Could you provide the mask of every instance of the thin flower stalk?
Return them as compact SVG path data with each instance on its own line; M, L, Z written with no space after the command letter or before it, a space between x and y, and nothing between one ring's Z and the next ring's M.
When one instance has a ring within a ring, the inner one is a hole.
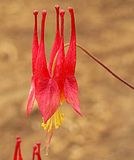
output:
M121 77L118 75L120 74L118 74L113 71L107 66L99 59L92 54L94 53L92 53L86 49L81 45L77 43L76 46L79 48L86 54L100 65L105 69L113 76L124 84L128 87L132 89L134 89L134 85L125 80ZM66 42L65 47L69 46L69 43L67 43Z

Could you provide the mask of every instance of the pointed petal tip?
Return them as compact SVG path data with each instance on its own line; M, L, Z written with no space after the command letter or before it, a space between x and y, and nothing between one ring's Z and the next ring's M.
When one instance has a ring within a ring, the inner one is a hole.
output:
M36 17L37 16L39 11L38 10L34 10L33 13Z
M78 115L82 117L83 115L83 114L80 109L80 107L77 107L77 110L75 107L74 109Z
M42 10L42 16L46 16L47 12L46 10Z
M62 8L60 11L60 16L63 17L65 13L65 12Z
M56 6L55 4L55 9L58 10L59 10L60 6L57 4Z
M47 120L44 116L43 119L44 123L47 123L48 119Z
M54 113L50 115L45 115L47 114L43 115L42 115L44 123L48 123L46 122L52 117L55 112Z
M80 114L78 115L82 117L83 117L83 113L80 111L76 113Z
M43 117L44 124L45 122L46 124L49 119L50 118L52 117L48 117L44 116Z

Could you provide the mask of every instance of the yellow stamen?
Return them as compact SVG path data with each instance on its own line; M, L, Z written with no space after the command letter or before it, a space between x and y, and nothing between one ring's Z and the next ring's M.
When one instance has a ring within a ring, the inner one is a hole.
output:
M58 108L56 112L54 114L45 124L43 121L41 125L44 129L45 130L48 132L49 132L53 129L56 128L56 129L60 127L64 119L64 115L62 111Z

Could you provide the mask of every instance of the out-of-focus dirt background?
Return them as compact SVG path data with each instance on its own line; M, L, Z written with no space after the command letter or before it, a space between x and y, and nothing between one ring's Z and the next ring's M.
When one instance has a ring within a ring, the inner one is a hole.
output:
M55 30L55 15L54 4L60 4L65 10L69 6L73 6L75 10L76 14L77 42L81 44L86 48L91 51L106 64L125 79L134 84L134 0L90 0L65 1L61 0L57 1L43 0L5 0L0 2L0 160L12 160L16 136L19 135L22 137L22 150L24 160L30 160L32 155L32 147L35 142L42 141L42 148L45 140L45 136L44 132L40 126L41 117L36 105L30 117L26 118L25 112L27 96L30 87L31 71L31 45L33 29L33 17L32 13L35 8L39 10L46 9L48 12L46 26L46 43L47 57L49 57L49 53L53 42ZM80 93L81 109L84 114L83 119L77 116L69 105L65 104L62 109L65 113L65 120L61 128L55 133L50 149L49 156L45 157L42 150L42 159L55 160L128 160L134 160L134 92L130 89L114 78L97 64L85 55L78 48L77 53L78 56L76 74L78 80ZM66 42L69 42L70 26L70 18L67 11L65 18L65 28Z

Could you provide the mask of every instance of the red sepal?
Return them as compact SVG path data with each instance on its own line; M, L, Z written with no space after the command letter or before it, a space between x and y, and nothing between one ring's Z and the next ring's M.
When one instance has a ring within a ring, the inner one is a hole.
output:
M79 102L78 93L78 87L77 82L74 76L69 76L65 79L64 88L64 95L66 99L67 102L71 105L72 105L72 106L77 113L81 115L82 115L80 109L79 104L80 106Z
M64 79L65 75L63 74L65 74L64 67L64 61L65 57L64 52L64 17L65 11L63 10L60 11L61 23L61 40L60 47L58 51L56 60L54 72L54 76L53 76L56 81L58 84L60 90L60 94L64 93L63 92L64 83Z
M57 52L60 46L60 40L62 39L60 39L59 24L59 6L57 5L55 6L56 12L56 34L54 42L51 53L50 54L49 70L50 75L52 75L52 69L54 65L54 61L55 57L57 54Z
M45 79L49 77L49 75L47 67L45 52L44 37L44 32L45 22L46 16L46 12L44 9L42 12L42 17L41 32L41 36L39 48L38 53L36 60L35 71L35 79Z
M66 75L74 75L75 71L76 61L76 36L75 23L74 12L73 8L69 7L69 10L71 18L71 36L70 41L69 48L67 52L66 58L65 59Z
M65 73L64 90L64 95L66 99L67 102L72 105L73 109L78 113L81 115L81 113L79 105L78 91L78 87L76 79L74 75L75 74L76 58L76 38L75 23L74 12L73 8L69 7L69 10L71 18L71 36L70 41L69 48L67 52L67 54L65 58Z
M54 79L47 79L43 80L37 80L36 83L36 97L40 111L43 117L45 122L47 122L48 119L54 114L57 109L59 105L60 99L59 92L60 94L59 89L57 83Z

